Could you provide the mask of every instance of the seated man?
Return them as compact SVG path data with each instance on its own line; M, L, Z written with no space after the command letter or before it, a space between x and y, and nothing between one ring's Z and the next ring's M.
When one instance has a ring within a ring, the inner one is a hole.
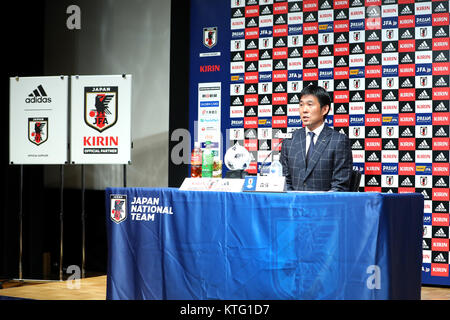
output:
M349 138L325 125L325 119L330 109L331 100L329 95L325 89L311 84L300 92L300 116L304 127L294 132L292 138L284 141L281 150L280 161L283 167L283 174L286 178L287 190L312 191L349 191L352 172L352 153Z

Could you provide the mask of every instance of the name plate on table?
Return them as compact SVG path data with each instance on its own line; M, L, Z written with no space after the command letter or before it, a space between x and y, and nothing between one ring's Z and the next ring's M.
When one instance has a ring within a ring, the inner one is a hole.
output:
M243 191L252 192L285 192L285 177L283 176L279 177L275 176L257 176L259 177L251 176L246 176L244 182Z
M241 192L244 183L244 179L232 179L210 178L185 178L185 179L179 189L185 191L207 191L230 192Z

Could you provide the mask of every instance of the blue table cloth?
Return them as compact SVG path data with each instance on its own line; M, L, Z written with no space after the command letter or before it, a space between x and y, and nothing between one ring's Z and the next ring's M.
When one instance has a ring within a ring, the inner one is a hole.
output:
M424 198L422 194L340 193L237 193L186 191L170 188L106 188L108 255L107 299L224 299L228 300L325 299L420 299L422 252L422 235Z

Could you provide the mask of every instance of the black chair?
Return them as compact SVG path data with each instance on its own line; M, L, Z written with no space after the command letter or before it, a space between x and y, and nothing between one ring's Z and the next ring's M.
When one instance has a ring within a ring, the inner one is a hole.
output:
M353 192L357 192L359 191L359 187L361 178L361 172L353 170L352 173L350 184L350 191Z

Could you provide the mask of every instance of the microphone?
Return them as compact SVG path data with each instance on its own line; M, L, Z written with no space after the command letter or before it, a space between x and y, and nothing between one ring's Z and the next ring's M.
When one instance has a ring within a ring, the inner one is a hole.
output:
M285 139L291 139L292 137L292 133L283 133L279 132L277 136L282 139L278 142L278 143L273 149L266 157L261 164L260 169L259 175L262 176L267 175L267 173L264 173L262 172L267 160L273 153L282 143Z

